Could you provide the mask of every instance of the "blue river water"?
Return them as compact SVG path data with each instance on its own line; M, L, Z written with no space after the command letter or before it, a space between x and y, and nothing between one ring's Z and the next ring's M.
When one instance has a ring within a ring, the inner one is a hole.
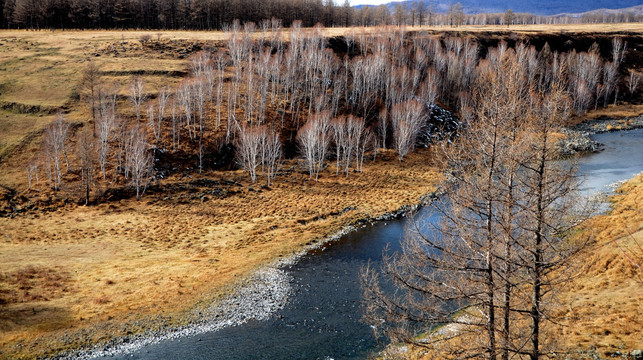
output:
M362 310L360 306L361 293L359 279L360 269L369 262L376 267L381 262L383 250L388 246L392 252L400 248L400 241L408 230L409 219L403 218L398 220L378 223L353 232L319 250L309 253L294 265L286 269L293 292L284 308L265 321L252 320L244 324L212 332L147 346L132 354L125 354L115 358L130 359L364 359L386 345L376 341L370 327L360 321ZM580 173L586 179L582 190L588 193L608 190L607 185L630 178L643 170L643 129L595 135L595 139L605 145L605 151L580 158ZM435 221L430 209L422 209L416 216L422 223Z

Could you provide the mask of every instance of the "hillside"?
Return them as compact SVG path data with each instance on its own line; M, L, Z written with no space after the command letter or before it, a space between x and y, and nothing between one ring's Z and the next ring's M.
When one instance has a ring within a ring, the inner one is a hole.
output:
M639 15L643 14L643 5L638 5L630 7L619 9L605 8L601 8L580 13L574 13L576 14L568 13L562 13L557 15L566 16L573 16L577 17L584 16L591 16L606 15L620 13L628 13L634 15Z
M473 0L461 0L464 12L468 14L483 13L502 13L509 9L516 13L530 13L536 15L549 15L568 14L577 16L587 12L602 11L598 9L605 9L636 13L640 11L640 2L635 0L619 0L607 2L600 0L579 1L577 0L564 2L553 0L548 0L536 2L528 1L488 0L477 1ZM448 11L450 5L455 2L442 0L434 1L423 0L427 7L432 5L437 12L444 12ZM414 7L416 0L406 0L408 1L391 2L386 5L392 9L399 4L403 4L409 7Z

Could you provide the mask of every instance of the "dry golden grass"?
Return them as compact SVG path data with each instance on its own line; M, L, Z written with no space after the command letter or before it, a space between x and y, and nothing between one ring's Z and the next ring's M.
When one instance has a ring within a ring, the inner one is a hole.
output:
M569 125L575 125L589 120L610 119L620 119L636 117L642 115L643 115L643 105L630 104L626 103L622 103L617 105L609 105L605 108L600 108L596 110L592 110L580 117L576 116L572 117L569 121Z
M586 353L593 348L601 356L606 356L616 351L624 352L643 348L643 338L640 331L643 325L643 256L643 175L638 175L620 188L619 195L615 196L614 208L610 215L594 218L589 228L597 232L597 244L577 260L582 265L580 275L561 295L561 299L565 306L558 315L564 316L562 340L568 348Z
M127 85L133 75L141 73L146 83L146 92L154 94L161 86L174 86L182 77L172 76L172 72L183 73L187 71L187 62L174 54L149 51L137 41L143 32L72 31L5 31L0 31L0 108L5 109L0 111L0 160L4 159L18 149L26 149L35 146L44 127L54 119L56 110L62 108L68 109L68 119L83 122L87 120L87 109L79 102L81 73L90 59L96 62L104 74L104 83L120 85L120 95L127 95ZM217 41L223 37L222 33L213 33L199 38L198 33L179 32L161 38L163 43L178 42L179 46L187 39L191 41ZM0 170L0 184L14 186L16 181L12 168ZM119 53L110 52L109 49L118 49ZM24 163L13 159L12 163Z
M52 119L48 116L42 116L38 114L18 114L0 109L0 134L3 134L0 138L0 160L15 151L20 145L40 138L40 132ZM24 172L24 169L19 170Z
M587 114L587 119L593 119L608 118L617 119L622 118L635 117L643 114L643 105L625 104L620 104L617 106L611 105L606 108L596 110L591 112Z

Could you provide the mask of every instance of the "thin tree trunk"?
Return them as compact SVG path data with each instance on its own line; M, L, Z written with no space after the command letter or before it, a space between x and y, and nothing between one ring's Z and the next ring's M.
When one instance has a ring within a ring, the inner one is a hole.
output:
M535 240L533 254L532 297L532 305L530 314L532 321L532 332L531 337L532 347L530 357L531 360L538 360L540 356L540 326L541 290L541 269L543 261L541 248L542 240L542 234L544 223L544 210L543 206L545 171L547 144L547 135L543 134L541 151L537 176L538 176L537 200L536 204L537 225L535 231Z

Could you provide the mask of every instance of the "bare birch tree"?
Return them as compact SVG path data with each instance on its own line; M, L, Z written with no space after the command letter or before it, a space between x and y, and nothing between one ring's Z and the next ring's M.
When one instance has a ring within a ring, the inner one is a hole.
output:
M69 133L70 124L65 121L63 115L59 114L54 122L47 127L45 131L45 135L43 143L43 149L44 155L47 160L47 165L49 169L53 169L49 173L55 190L59 190L62 183L62 167L61 163L63 160L67 164L67 168L69 168L69 162L66 149L66 144Z
M346 128L347 125L345 116L341 116L336 118L331 121L331 128L333 132L333 142L335 147L336 165L336 175L339 175L340 165L344 161L343 157L348 151Z
M381 148L386 149L386 145L388 125L389 121L388 120L388 113L386 109L382 109L379 114L378 118L377 127L377 131L379 132L380 140L380 144Z
M627 84L630 95L632 97L637 89L640 83L641 79L641 73L636 71L632 69L629 70L629 75L627 79Z
M250 127L242 127L237 135L236 146L236 154L237 162L241 167L243 169L248 172L253 183L257 181L257 168L262 164L261 157L262 143L265 138L266 129L263 126L257 127L248 126Z
M362 167L365 153L367 148L371 145L372 135L370 129L366 130L365 119L352 116L347 116L347 139L349 151L348 150L348 155L345 159L345 173L348 177L349 169L349 165L351 161L351 155L354 159L354 169L359 172L362 172Z
M215 92L216 96L215 104L216 102L216 123L215 128L218 130L221 123L221 113L222 107L223 93L224 73L227 66L228 62L225 52L219 49L214 55L213 60L215 65L216 77Z
M406 102L394 105L390 113L393 132L394 144L400 163L408 153L414 149L415 145L416 139L422 128L424 121L423 115L424 105L416 100L411 100Z
M139 75L131 80L129 89L131 94L129 94L130 100L134 106L137 120L137 122L140 121L140 112L142 104L144 103L147 97L144 91L144 82L143 80Z
M120 175L124 174L127 167L124 163L124 160L126 153L129 134L129 125L126 120L122 118L117 116L115 119L114 126L116 141L116 150L115 157L116 163L114 169L114 177L115 179Z
M36 186L39 182L38 169L38 163L36 159L32 159L28 164L26 167L28 183L28 190L31 190L33 183L34 179Z
M131 184L135 187L137 200L140 200L147 186L152 172L153 160L152 156L148 150L148 145L144 129L139 126L136 126L130 130L130 143L126 158L127 159L126 164L128 172L131 176Z
M162 125L164 121L166 109L168 104L169 99L172 93L169 87L164 87L160 89L157 98L157 107L156 118L154 122L153 132L155 137L155 148L159 148L159 141L162 137Z
M103 175L103 180L106 180L106 170L107 160L109 153L109 144L115 125L115 115L111 111L104 114L99 115L96 119L95 133L98 144L98 158L100 166L100 169Z
M279 170L281 165L282 153L282 148L281 143L278 132L274 131L268 131L263 141L264 153L263 163L265 167L265 173L267 180L267 186L270 187L272 181Z
M154 138L155 148L160 138L160 133L161 125L157 118L154 104L150 104L147 108L147 114L148 120L147 125L149 129L152 129L152 133Z
M319 174L324 167L327 152L331 138L330 131L330 112L321 112L323 113L314 114L310 117L304 126L302 126L297 135L297 140L300 150L306 162L311 180L314 176L317 182Z
M171 103L171 116L172 138L172 147L173 151L176 151L178 146L180 146L180 114L178 114L177 105L178 99L174 98Z
M196 132L192 129L194 123L193 118L195 112L194 109L194 90L192 85L192 81L186 80L179 85L176 91L176 97L182 107L186 125L188 132L189 138L193 140Z
M605 85L604 98L604 106L607 106L610 96L615 92L615 102L616 104L618 93L617 95L618 81L618 65L613 62L609 62L605 64L603 83Z
M620 66L624 58L627 47L627 42L625 42L619 37L614 37L612 43L612 50L613 64L611 69L613 78L614 88L613 86L614 94L614 104L616 104L618 100L619 86L619 72Z

